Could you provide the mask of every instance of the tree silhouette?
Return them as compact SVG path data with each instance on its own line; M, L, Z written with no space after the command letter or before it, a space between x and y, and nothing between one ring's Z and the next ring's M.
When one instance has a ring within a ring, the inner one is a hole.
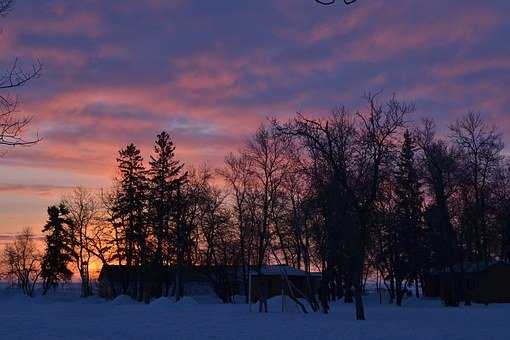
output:
M148 183L147 174L140 151L132 142L119 152L117 160L119 176L116 180L116 184L117 188L112 209L113 221L120 226L120 233L119 237L123 246L124 261L127 266L138 266L137 277L140 278L143 274L145 267L149 264L147 237L149 229L147 225L147 203ZM143 297L143 284L131 289L130 294L137 297L141 301ZM132 278L128 277L123 288L125 294L129 292L127 290Z
M48 222L43 228L43 232L47 233L46 238L46 250L41 263L41 276L43 280L43 294L46 294L49 289L57 287L59 282L69 282L72 276L72 271L67 267L71 260L71 249L69 245L69 241L66 229L70 229L71 221L68 216L69 212L65 205L61 204L58 206L50 206L48 209Z
M168 263L172 255L170 250L174 241L173 228L179 204L179 194L186 182L187 172L183 172L184 165L175 158L175 147L170 136L166 131L162 131L154 142L153 153L150 157L148 174L149 186L149 216L148 220L156 245L152 252L151 264L156 268L163 268L164 263ZM158 287L162 287L163 281Z
M395 210L396 216L393 228L395 238L394 249L396 267L395 274L396 304L401 306L404 292L403 282L406 280L417 280L421 255L420 249L422 246L421 238L422 234L421 230L422 212L422 197L419 178L415 158L415 143L409 131L404 132L404 139L397 166L395 177L395 193L396 199Z
M326 6L335 4L336 0L326 0L328 1L320 0L314 0L318 3L322 5L326 5ZM358 0L343 0L344 2L344 4L349 5L354 3Z
M21 117L17 115L19 102L18 96L12 95L11 91L24 86L32 80L40 76L42 69L42 64L38 61L32 65L28 70L21 66L16 58L11 66L6 70L0 73L0 145L7 146L31 145L40 141L39 136L29 139L24 138L23 135L31 121L31 117ZM14 5L15 0L0 0L0 18L4 17L10 13Z
M19 234L15 236L14 240L6 245L3 250L1 259L3 272L2 274L16 280L18 285L22 290L25 295L32 297L34 292L35 287L41 274L41 256L38 250L34 236L30 228L24 228Z

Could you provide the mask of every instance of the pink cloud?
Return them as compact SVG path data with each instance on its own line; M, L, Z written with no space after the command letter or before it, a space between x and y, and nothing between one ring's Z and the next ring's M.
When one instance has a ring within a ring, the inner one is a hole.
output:
M510 59L502 56L483 56L476 59L465 60L464 58L459 58L450 63L437 65L431 67L431 74L440 78L452 78L488 70L510 70Z
M21 194L26 194L31 196L33 195L47 197L54 197L59 195L72 189L72 187L59 186L51 185L27 185L4 183L0 183L0 194L14 194L12 193Z

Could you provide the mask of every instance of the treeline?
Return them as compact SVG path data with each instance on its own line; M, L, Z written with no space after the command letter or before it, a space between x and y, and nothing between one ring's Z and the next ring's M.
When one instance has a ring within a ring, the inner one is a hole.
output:
M149 161L145 163L139 150L133 143L120 150L117 158L118 174L111 190L95 195L81 188L64 198L60 207L49 207L49 222L45 228L47 246L42 276L47 286L68 278L66 263L75 263L82 278L84 296L90 294L88 266L92 257L106 264L122 264L138 268L138 276L169 265L176 267L176 282L170 294L178 299L183 293L182 271L196 265L215 267L238 266L243 269L245 287L247 292L249 266L260 268L265 264L283 264L323 273L321 291L327 301L339 299L355 303L357 319L364 319L362 295L367 278L376 276L382 279L397 305L401 305L403 294L413 285L418 296L424 277L433 270L451 272L454 265L465 261L484 262L510 259L510 170L508 159L504 156L501 135L477 114L470 113L454 122L438 135L431 120L426 120L418 124L409 123L415 106L393 97L383 101L376 95L366 95L366 109L354 112L340 107L324 118L307 117L300 114L285 122L274 120L260 127L240 150L227 156L223 166L215 171L206 167L185 170L184 165L174 157L175 148L168 133L158 134ZM459 288L452 284L444 302L450 306L459 305ZM143 281L132 294L143 301Z

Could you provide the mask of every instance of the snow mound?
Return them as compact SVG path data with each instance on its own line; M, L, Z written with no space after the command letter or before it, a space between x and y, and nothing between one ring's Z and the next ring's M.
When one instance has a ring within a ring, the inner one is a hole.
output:
M78 300L80 304L101 304L105 302L106 301L102 298L98 296L88 296L90 297L83 298L79 298L79 300Z
M166 297L161 297L152 301L149 306L151 307L162 308L173 307L174 303L170 298Z
M152 301L149 305L150 307L155 308L180 308L187 309L185 308L196 306L200 304L193 298L188 296L184 296L177 302L175 302L175 298L173 297L161 297Z
M187 296L183 296L179 301L175 303L176 306L183 307L190 307L197 306L198 304L198 303L194 298Z
M282 305L285 312L288 313L302 313L302 310L300 306L288 296L277 295L267 300L268 312L282 312ZM308 303L305 299L298 299L305 307L308 311L310 309Z
M128 305L137 304L138 302L132 299L130 296L126 295L118 295L114 300L113 299L111 303L115 305Z
M214 290L209 283L203 282L189 282L184 289L184 295L187 296L191 296L210 295L216 295L215 291Z
M234 295L233 298L234 303L237 304L246 304L246 296L244 295Z
M222 300L216 295L198 295L191 297L199 304L221 304L222 302Z

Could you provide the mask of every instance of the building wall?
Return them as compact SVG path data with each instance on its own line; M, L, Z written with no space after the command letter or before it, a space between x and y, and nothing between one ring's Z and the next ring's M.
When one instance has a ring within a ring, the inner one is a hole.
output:
M278 295L282 295L282 291L289 296L289 288L286 280L279 275L265 275L263 276L252 276L252 301L258 301L263 294L267 291L267 299ZM310 292L310 287L305 276L288 276L288 280L293 284L293 293L296 298L301 298L311 293L316 294L318 290L320 278L313 276L311 279L311 286L312 292Z
M427 297L440 297L444 299L450 285L454 284L456 289L456 293L461 301L467 299L477 303L510 303L510 266L506 265L488 267L485 271L477 272L455 273L451 282L452 277L445 273L425 278L424 295Z
M485 272L477 273L474 277L474 288L472 292L472 297L473 301L481 303L510 303L510 267L506 266L496 266L488 268Z
M440 295L440 280L438 275L429 275L424 278L424 286L422 287L424 296L430 298L435 297L439 297Z

